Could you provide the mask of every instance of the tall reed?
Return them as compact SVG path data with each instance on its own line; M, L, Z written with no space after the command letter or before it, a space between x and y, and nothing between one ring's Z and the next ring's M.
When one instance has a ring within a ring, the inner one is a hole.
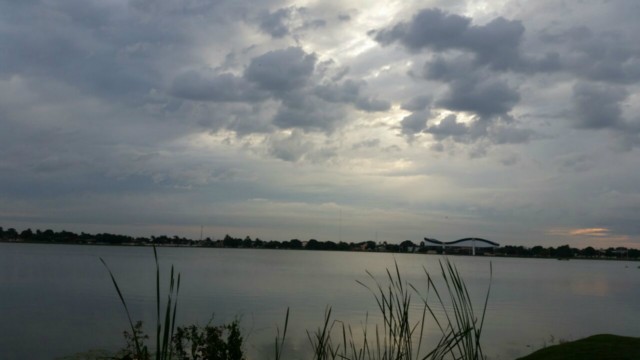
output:
M153 249L156 268L156 343L155 360L169 360L173 358L173 347L171 344L174 334L176 319L178 294L180 285L180 273L175 276L173 265L171 268L169 279L169 289L164 311L164 322L162 322L161 311L160 270L156 247L154 245ZM131 331L131 335L134 345L133 354L128 354L136 360L151 360L151 355L143 340L143 333L140 328L140 323L134 324L126 302L115 277L104 259L99 258L108 271L119 298L125 310Z
M359 360L437 360L450 358L454 359L475 360L485 359L480 342L490 291L491 279L480 318L476 315L469 292L458 270L448 258L440 264L441 273L446 289L446 297L442 296L436 285L432 276L423 268L426 276L427 294L422 295L414 285L403 281L397 262L394 271L387 269L384 285L367 270L367 273L373 282L371 286L359 281L358 282L372 293L382 317L382 324L374 325L375 333L371 337L368 327L368 313L363 327L361 340L356 340L351 326L337 321L331 321L331 308L327 309L323 326L314 333L308 335L313 351L313 360L344 359ZM433 320L440 332L440 338L433 348L425 354L423 341L425 329L429 320ZM412 318L412 295L416 295L421 299L417 319ZM340 324L340 341L334 341L332 336L335 324ZM432 291L436 299L435 305L429 301L429 295ZM440 308L443 315L438 315ZM490 272L492 278L492 266Z

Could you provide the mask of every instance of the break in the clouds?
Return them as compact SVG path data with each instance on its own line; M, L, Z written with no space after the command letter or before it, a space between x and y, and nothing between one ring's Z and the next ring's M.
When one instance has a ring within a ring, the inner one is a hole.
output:
M640 208L640 149L640 51L637 1L600 2L508 1L480 6L475 1L379 2L321 3L222 1L44 1L1 2L0 8L0 226L122 232L147 235L169 232L194 237L202 224L211 236L257 236L268 239L309 238L356 241L369 240L377 233L385 241L419 240L426 236L446 240L476 235L506 244L639 245L640 233L636 216Z

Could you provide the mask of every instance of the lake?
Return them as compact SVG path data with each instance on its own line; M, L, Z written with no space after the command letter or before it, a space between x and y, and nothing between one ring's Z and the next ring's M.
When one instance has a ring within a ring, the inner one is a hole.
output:
M424 269L439 279L439 262L443 257L434 255L241 249L182 248L159 248L158 252L164 281L172 264L182 276L179 300L178 323L205 325L214 316L213 323L228 322L240 317L247 352L252 360L273 358L276 327L283 327L286 311L290 308L289 331L284 355L285 359L306 359L310 348L305 330L313 331L321 326L327 306L332 307L332 317L359 328L369 313L369 324L379 322L380 318L372 294L357 281L373 284L365 271L370 271L377 279L384 280L385 270L397 263L404 279L420 289L426 289ZM122 331L128 328L126 317L100 256L106 261L119 282L133 317L144 321L148 332L155 326L155 269L152 248L0 243L0 358L7 360L20 359L51 359L94 349L116 350L124 346ZM478 256L474 257L450 257L464 278L477 308L481 308L490 278L490 263L493 269L493 279L482 341L485 352L492 359L513 359L560 340L573 340L600 332L640 337L640 263L621 261L499 258ZM431 321L428 335L435 335L436 329ZM427 342L432 343L436 337L430 336Z

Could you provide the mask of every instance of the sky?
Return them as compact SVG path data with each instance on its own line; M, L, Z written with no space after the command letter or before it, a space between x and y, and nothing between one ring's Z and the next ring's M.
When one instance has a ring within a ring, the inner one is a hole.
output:
M0 2L0 226L148 236L165 234L199 238L202 227L205 237L244 236L266 240L311 239L353 242L373 240L396 243L428 237L448 241L470 236L490 239L504 245L598 247L640 247L640 26L638 0L347 1L143 0L25 0Z

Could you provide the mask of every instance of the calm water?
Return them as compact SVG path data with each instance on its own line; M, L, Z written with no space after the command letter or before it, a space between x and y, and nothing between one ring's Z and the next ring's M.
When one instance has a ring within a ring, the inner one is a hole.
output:
M272 357L276 326L282 327L287 307L291 308L290 329L285 356L289 359L305 359L309 347L305 329L314 330L321 325L326 307L331 305L334 317L358 328L369 311L369 323L378 322L376 305L370 293L355 280L368 281L365 269L382 278L385 270L397 261L405 279L418 287L424 284L423 266L432 274L439 274L439 256L430 255L254 250L167 248L158 250L165 280L171 263L182 275L178 322L205 324L215 312L214 322L228 322L240 316L247 344L246 349L254 360ZM155 281L153 256L151 248L15 244L0 244L0 359L50 359L92 349L118 349L125 345L121 333L127 326L126 318L106 271L98 259L104 258L118 279L134 318L144 320L150 330L154 323ZM475 257L453 257L479 308L489 282L489 265L493 264L493 280L483 340L485 351L493 359L512 359L560 339L569 340L603 332L640 337L640 263L605 261L569 261Z

